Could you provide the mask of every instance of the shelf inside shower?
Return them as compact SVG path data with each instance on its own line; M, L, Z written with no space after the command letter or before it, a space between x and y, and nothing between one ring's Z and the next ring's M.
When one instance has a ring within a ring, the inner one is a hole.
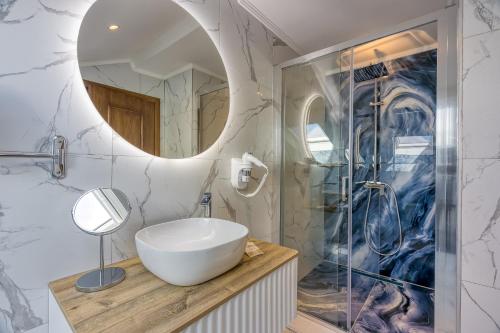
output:
M351 293L351 309L352 331L357 333L394 332L433 332L434 316L434 291L409 284L378 278L352 270L351 277L352 284ZM346 267L327 261L323 261L301 280L298 287L298 307L299 311L318 318L347 331L348 289L348 271Z

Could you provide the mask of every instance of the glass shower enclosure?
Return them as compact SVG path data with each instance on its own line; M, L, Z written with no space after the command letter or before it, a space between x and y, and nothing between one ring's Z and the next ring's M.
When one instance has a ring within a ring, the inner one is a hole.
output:
M456 121L456 88L452 79L456 72L453 52L455 8L448 9L406 24L371 38L347 43L285 63L277 70L281 94L281 244L299 250L298 310L303 315L345 331L360 332L453 332L456 324L456 238Z

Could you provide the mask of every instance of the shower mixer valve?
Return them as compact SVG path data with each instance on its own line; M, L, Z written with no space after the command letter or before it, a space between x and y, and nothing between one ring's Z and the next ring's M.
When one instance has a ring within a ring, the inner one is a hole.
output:
M363 186L368 189L378 189L380 194L381 195L385 195L385 188L386 184L380 182L372 181L366 181Z

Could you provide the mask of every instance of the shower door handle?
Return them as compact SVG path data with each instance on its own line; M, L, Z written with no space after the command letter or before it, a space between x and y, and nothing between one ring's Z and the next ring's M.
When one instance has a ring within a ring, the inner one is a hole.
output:
M361 143L360 143L362 131L365 130L360 127L359 126L356 130L355 141L354 143L355 145L354 149L355 151L354 166L356 170L360 168L364 162L364 160L361 154L361 146L360 148Z
M344 202L346 202L348 199L347 189L349 177L345 176L347 177L342 177L341 186L341 200Z

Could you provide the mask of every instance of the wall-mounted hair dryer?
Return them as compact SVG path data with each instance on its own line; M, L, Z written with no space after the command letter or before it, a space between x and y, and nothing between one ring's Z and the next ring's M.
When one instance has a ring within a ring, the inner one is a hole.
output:
M239 158L231 158L231 183L238 193L243 196L248 198L256 195L261 189L265 182L269 172L268 168L265 164L255 157L250 153L244 153L241 159ZM252 168L252 164L264 168L266 172L257 188L254 192L247 194L242 193L239 191L247 188L250 181Z

